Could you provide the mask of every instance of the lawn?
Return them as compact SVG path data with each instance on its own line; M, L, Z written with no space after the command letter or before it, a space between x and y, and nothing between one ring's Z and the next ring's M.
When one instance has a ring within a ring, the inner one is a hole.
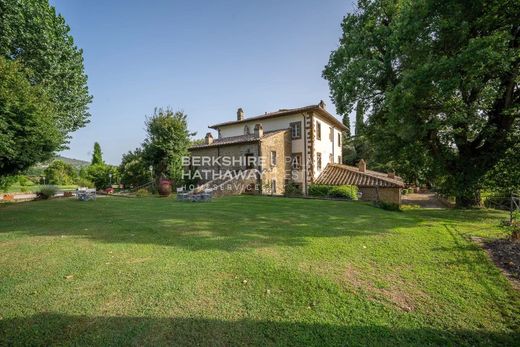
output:
M482 250L470 240L470 236L496 237L505 235L498 225L504 214L489 210L410 210L403 212L384 211L363 203L241 196L224 198L208 203L186 203L156 198L102 198L89 202L61 199L0 206L0 345L253 345L514 345L520 340L520 296Z

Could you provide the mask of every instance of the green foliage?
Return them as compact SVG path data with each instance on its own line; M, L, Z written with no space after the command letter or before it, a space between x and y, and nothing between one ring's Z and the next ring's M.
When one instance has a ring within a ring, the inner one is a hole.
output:
M139 197L146 197L151 195L150 191L149 190L145 188L142 188L136 191L136 196Z
M54 109L53 113L56 119L52 124L59 127L61 134L66 134L82 127L88 122L89 115L87 108L92 98L89 94L87 84L87 77L84 71L82 51L75 46L73 39L69 33L70 29L61 15L57 15L54 7L50 6L47 0L0 0L0 56L20 62L26 68L23 72L27 79L32 85L40 86L51 101ZM64 141L62 137L60 144ZM37 143L32 146L37 147Z
M512 135L518 127L520 95L516 89L518 84L520 30L517 19L520 8L519 2L477 0L468 2L428 0L408 1L362 1L358 2L358 10L347 15L342 22L343 35L338 49L331 55L323 76L328 80L336 108L340 114L347 114L360 102L364 105L367 122L364 131L374 152L375 160L395 170L409 181L419 180L438 185L443 192L455 195L459 206L478 204L478 193L483 177L501 160L518 138Z
M357 194L358 190L357 186L347 185L338 186L332 185L322 185L314 184L309 186L308 193L309 195L314 196L326 197L343 198L353 200L357 200L358 198Z
M149 164L145 159L143 155L143 150L140 148L138 148L133 151L131 151L123 155L121 163L119 167L119 171L121 174L121 182L126 186L139 186L144 184L152 180L151 175L149 168Z
M504 158L496 164L494 168L488 173L485 179L485 185L486 187L504 195L508 195L512 192L520 193L520 142L508 149Z
M358 198L358 190L357 186L349 185L344 185L340 186L335 186L329 190L329 194L327 194L331 197L339 198L343 198L353 200L357 200Z
M104 164L94 164L96 165L91 165L86 168L86 178L92 182L96 188L96 189L100 190L108 188L110 184L110 182L114 183L119 181L119 174L117 168L113 166ZM110 178L110 174L112 174L112 178Z
M41 199L47 199L51 198L57 193L58 189L59 188L54 185L43 185L45 186L41 186L39 190L38 195Z
M46 0L0 0L0 177L17 174L37 163L50 159L53 153L63 148L67 141L67 134L85 125L88 117L87 106L91 100L87 87L87 77L84 72L82 53L75 45L63 17L58 15Z
M323 196L323 197L328 195L333 186L313 184L308 187L308 194L311 196Z
M45 177L47 183L55 185L69 185L74 183L77 178L77 174L75 169L71 165L64 162L60 160L54 160L44 171Z
M91 164L92 165L104 164L102 156L102 153L100 145L98 142L95 142L94 145L92 157Z
M301 186L298 185L294 182L291 181L286 184L285 185L284 195L287 196L300 196L302 195L302 191Z
M4 177L17 174L38 162L46 161L51 157L53 152L61 148L61 144L66 140L57 125L58 120L55 115L55 109L43 87L31 85L24 74L24 70L18 62L11 62L0 56L0 176Z
M94 183L89 180L86 178L78 178L76 182L76 184L80 187L94 188L95 187Z
M34 185L34 184L27 176L23 175L19 175L18 178L19 185L23 187L28 186Z
M182 157L188 155L188 148L190 144L190 137L196 134L189 132L187 124L186 115L180 111L174 112L168 108L167 109L157 108L151 117L148 117L145 123L146 127L147 137L143 145L143 154L145 162L150 163L153 167L153 172L156 178L166 177L174 181L174 185L178 185L183 181L183 174Z

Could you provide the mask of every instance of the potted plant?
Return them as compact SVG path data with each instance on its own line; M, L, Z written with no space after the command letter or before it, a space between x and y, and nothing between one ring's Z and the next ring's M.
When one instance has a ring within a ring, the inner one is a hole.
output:
M159 184L158 191L160 196L166 197L170 195L172 191L172 186L171 181L167 179L161 178L159 182Z

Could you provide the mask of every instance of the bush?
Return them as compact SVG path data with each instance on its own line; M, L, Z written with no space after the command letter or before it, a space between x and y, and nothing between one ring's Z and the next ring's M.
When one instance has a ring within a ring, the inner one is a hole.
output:
M136 191L136 196L139 197L146 197L150 195L150 194L149 190L145 188L142 188Z
M329 191L329 196L332 197L339 198L343 198L351 200L358 200L358 195L357 197L358 190L357 186L349 185L341 185L343 186L338 186L332 187Z
M309 186L308 193L311 196L328 196L330 191L334 186L326 185L321 185L315 184Z
M32 180L31 182L27 176L20 175L18 180L21 187L23 187L33 185Z
M311 185L308 192L310 196L330 197L339 198L343 198L353 200L357 200L358 198L357 194L358 190L357 186L349 185L336 186L330 185Z
M80 187L94 188L94 183L89 180L85 178L79 178L76 182L76 184Z
M402 211L400 205L395 203L391 203L380 201L376 201L378 202L374 202L374 204L375 206L385 210L392 211Z
M302 195L302 191L300 186L294 182L288 182L285 186L285 190L284 195L287 196L300 196Z
M46 185L41 187L39 192L37 194L39 198L43 199L47 199L51 198L55 195L58 190L58 189L56 186L52 185Z

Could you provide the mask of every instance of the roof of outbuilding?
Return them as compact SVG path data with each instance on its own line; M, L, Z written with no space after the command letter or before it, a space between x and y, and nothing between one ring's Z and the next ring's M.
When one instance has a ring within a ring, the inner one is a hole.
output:
M244 135L227 137L214 139L214 141L210 144L201 144L192 146L188 149L194 149L203 148L214 147L244 143L255 142L272 136L279 133L284 132L289 130L287 129L278 130L269 132L264 132L263 136L259 137L254 134L246 134Z
M362 172L357 167L338 164L328 164L322 172L315 182L316 184L339 185L355 185L359 187L378 187L389 188L393 187L398 188L404 188L404 181L398 176L391 178L385 173L369 170Z
M318 104L316 105L311 105L297 108L289 109L281 109L277 111L271 112L266 112L265 114L252 117L245 118L241 120L234 121L230 121L209 126L209 128L216 129L224 126L237 124L266 119L279 117L307 111L315 111L317 112L326 119L342 130L346 130L346 126L341 122L334 116Z

